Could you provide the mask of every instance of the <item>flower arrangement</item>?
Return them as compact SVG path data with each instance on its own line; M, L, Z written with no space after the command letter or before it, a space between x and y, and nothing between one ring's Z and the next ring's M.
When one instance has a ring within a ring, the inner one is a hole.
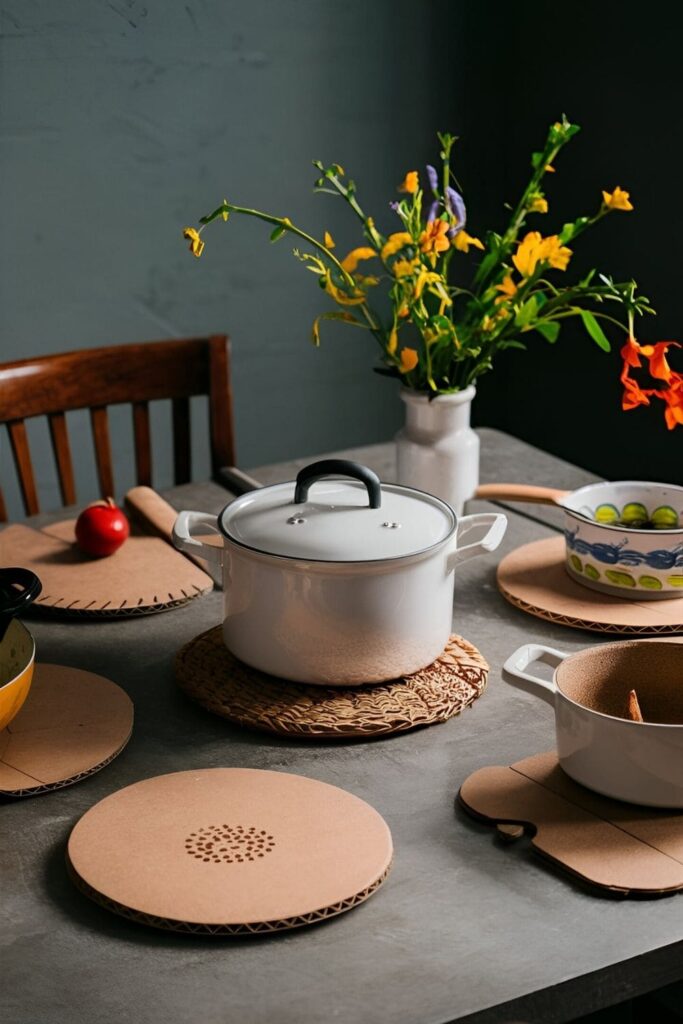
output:
M467 211L450 163L456 137L439 133L441 170L427 165L424 185L417 170L409 170L398 190L402 197L390 205L400 228L385 234L359 204L356 186L340 165L313 161L319 173L315 190L343 198L359 220L364 242L339 260L329 231L319 240L292 223L290 219L223 201L217 209L200 219L198 228L186 227L183 233L195 258L201 256L205 244L201 234L209 223L238 213L272 224L271 242L290 234L306 245L293 253L317 278L319 286L338 308L320 313L313 324L312 341L319 346L321 321L332 320L369 331L381 349L380 373L399 378L408 388L434 396L463 390L491 368L496 353L510 348L525 349L525 336L534 331L552 344L557 341L564 319L578 317L590 338L606 352L611 346L602 324L616 325L632 336L633 315L651 311L646 298L637 294L635 282L618 283L594 271L568 284L556 277L567 273L578 236L612 212L633 210L628 192L619 187L604 192L595 213L581 216L545 236L540 230L526 230L528 219L548 216L549 204L542 186L546 175L554 173L558 154L580 128L564 118L550 127L543 149L532 154L530 179L503 232L488 231L483 240L467 232ZM381 316L371 298L383 289L389 294L389 313ZM626 312L628 327L613 314L616 307ZM477 267L467 263L468 255L482 254Z

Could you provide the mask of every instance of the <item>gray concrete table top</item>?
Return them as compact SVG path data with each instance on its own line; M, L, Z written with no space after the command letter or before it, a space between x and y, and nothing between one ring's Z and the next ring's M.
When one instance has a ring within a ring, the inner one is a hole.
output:
M215 592L172 612L135 620L94 623L32 619L40 660L70 664L107 675L121 685L135 701L136 723L130 746L107 769L70 789L0 806L1 905L0 1018L5 1024L110 1024L128 1019L140 1024L318 1024L336 1019L347 1024L429 1024L517 1021L559 1023L682 978L683 897L617 901L580 888L532 854L526 841L503 849L489 830L453 808L457 788L470 773L490 763L504 765L553 746L552 712L546 705L503 684L499 675L503 661L520 644L534 638L571 651L599 642L599 638L531 618L503 602L495 586L496 555L472 560L458 573L453 627L477 645L492 665L488 689L472 709L445 724L384 740L328 744L297 742L240 730L192 705L173 685L172 664L177 647L221 619L221 595ZM385 886L362 907L317 927L237 942L167 934L119 919L81 896L66 879L64 845L74 823L99 799L132 782L166 772L226 765L292 771L347 788L372 804L388 820L395 842L395 866ZM482 479L511 478L577 486L591 477L496 431L483 431ZM168 492L174 505L216 511L226 503L226 492L214 484L195 484ZM552 528L514 512L500 554L551 532ZM385 444L351 452L389 476L393 450ZM254 470L263 483L292 476L295 463Z

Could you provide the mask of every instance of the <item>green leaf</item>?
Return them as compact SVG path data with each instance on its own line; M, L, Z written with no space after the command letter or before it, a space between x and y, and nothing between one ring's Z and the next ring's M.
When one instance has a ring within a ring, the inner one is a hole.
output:
M538 304L535 296L531 296L522 306L517 313L515 320L515 326L522 327L526 326L536 315L538 311Z
M579 311L584 327L589 335L604 352L611 352L611 345L594 315L589 311L581 308Z
M556 342L560 332L560 323L549 321L544 323L542 322L536 325L534 329L540 333L548 342L552 343Z
M272 232L270 236L270 241L275 242L284 236L286 232L286 228L278 224Z

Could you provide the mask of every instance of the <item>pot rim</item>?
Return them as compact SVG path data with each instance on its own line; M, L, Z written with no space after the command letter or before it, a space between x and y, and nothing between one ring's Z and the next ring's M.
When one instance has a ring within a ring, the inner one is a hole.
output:
M346 560L319 558L302 558L298 556L269 552L244 542L236 538L224 527L223 521L224 513L242 498L255 492L249 492L226 505L217 517L218 528L223 537L235 546L258 554L266 558L301 565L353 566L357 567L386 565L400 562L407 563L411 561L426 558L448 544L457 533L460 518L449 503L428 492L412 487L395 483L386 484L382 482L382 487L429 498L431 502L439 505L452 516L452 525L447 534L439 540L426 547L395 556L373 559L350 559ZM295 481L286 481L259 488L260 493L295 484ZM344 480L343 476L328 478Z
M555 669L553 673L553 680L556 694L569 703L589 714L631 727L661 729L683 729L683 723L638 722L597 711L582 704L564 692L558 683L557 676L560 669L571 661L599 650L601 652L608 649L629 647L635 645L639 645L643 641L635 640L628 641L618 641L608 644L603 644L596 648L585 648L568 656ZM655 641L645 641L651 643L669 643L666 641ZM683 649L683 641L676 640L675 643L679 643Z
M642 487L655 487L679 491L683 498L683 486L652 481L620 480L616 481L598 481L569 492L560 503L566 514L579 523L587 523L597 528L620 533L625 533L633 535L653 536L658 535L683 537L683 526L664 529L640 529L624 526L617 526L606 523L600 523L580 513L563 503L568 499L572 500L577 496L591 489L619 485L630 485Z
M9 625L7 630L6 637L9 635L9 631L15 627L19 628L28 638L31 644L30 654L26 661L16 673L12 677L4 683L0 685L0 694L6 688L16 682L35 661L36 653L36 643L33 635L24 622L15 617Z

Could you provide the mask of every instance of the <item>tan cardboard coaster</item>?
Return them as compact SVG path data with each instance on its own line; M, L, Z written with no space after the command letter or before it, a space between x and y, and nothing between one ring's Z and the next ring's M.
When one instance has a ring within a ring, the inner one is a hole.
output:
M506 827L512 823L532 826L535 831L532 843L535 850L567 872L594 886L621 895L662 895L683 889L683 812L645 808L609 799L573 782L560 768L554 751L530 757L509 767L487 767L476 772L463 783L459 793L460 804L470 813L491 823L503 823L503 835L517 839L523 831Z
M376 810L353 794L322 782L287 773L235 768L216 768L170 774L135 783L99 802L82 817L71 833L67 854L71 879L87 896L116 913L154 927L181 932L217 935L261 934L313 924L352 909L372 895L387 877L393 857L390 829Z
M33 608L79 617L124 617L163 611L182 605L212 588L213 582L207 574L158 537L132 534L119 550L109 557L98 559L86 557L74 543L74 520L51 526L39 531L21 524L9 526L0 536L4 560L33 570L41 580L43 589Z
M501 593L510 603L532 615L563 625L604 633L630 635L652 635L683 633L683 597L669 600L639 601L610 596L589 589L574 581L565 570L565 543L563 537L558 536L533 542L510 552L499 564L497 575L498 586Z
M243 726L294 737L319 740L361 738L386 735L448 720L472 704L486 688L488 665L477 649L460 637L453 635L440 658L421 672L382 684L352 688L329 688L293 683L264 674L241 663L225 648L220 625L198 636L180 650L176 658L176 677L181 690L208 710Z
M106 678L86 671L60 665L36 664L30 693L20 712L0 735L0 796L17 797L36 795L76 783L105 767L121 752L130 738L133 722L133 704L121 688Z

